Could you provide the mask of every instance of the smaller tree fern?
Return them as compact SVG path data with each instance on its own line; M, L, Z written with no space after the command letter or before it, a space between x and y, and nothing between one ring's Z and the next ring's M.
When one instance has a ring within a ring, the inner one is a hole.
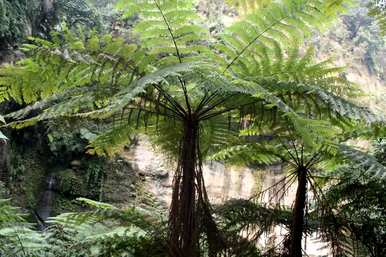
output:
M254 164L258 163L273 164L280 162L287 164L286 175L275 185L278 189L274 196L270 197L266 206L258 207L260 198L267 191L263 191L254 200L258 204L250 203L256 213L249 217L254 212L248 212L245 206L240 206L241 210L234 212L247 215L242 218L226 221L229 227L233 222L241 236L249 226L257 228L248 230L249 237L257 242L263 232L269 230L274 225L283 224L289 229L289 237L282 246L283 255L286 251L289 256L301 256L302 252L301 243L309 223L316 222L313 230L319 232L324 240L330 243L334 256L340 256L344 254L350 256L347 250L347 241L342 240L351 228L348 221L336 214L335 207L330 205L321 186L329 183L333 183L343 169L349 165L351 176L359 179L363 177L371 177L376 181L384 181L386 172L385 167L371 156L339 142L339 138L343 141L347 139L337 130L333 131L333 127L323 127L318 126L311 127L315 132L312 145L305 143L309 140L301 140L301 134L296 135L290 130L278 127L270 137L264 136L264 130L249 128L241 134L244 143L232 145L227 149L220 151L212 157L218 159L224 158L232 161ZM287 192L292 189L295 182L297 188L291 216L286 219L271 215L275 219L270 223L264 223L263 220L251 221L253 217L257 218L265 212L282 213L282 205L280 204ZM230 208L236 208L236 205L231 204ZM245 225L242 221L246 221Z

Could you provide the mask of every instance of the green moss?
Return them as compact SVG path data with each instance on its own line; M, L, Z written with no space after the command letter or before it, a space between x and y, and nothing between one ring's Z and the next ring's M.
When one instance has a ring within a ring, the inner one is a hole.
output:
M81 205L75 200L74 199L70 199L69 197L58 194L56 194L55 197L53 205L53 211L52 216L54 216L58 215L62 213L71 212L78 212L82 210L83 209Z
M11 170L9 180L9 190L12 197L17 204L22 207L29 208L34 208L39 200L40 192L43 185L44 180L46 172L46 168L40 158L36 150L31 148L26 151L21 151L13 146L12 152L11 163Z
M60 193L64 195L71 196L87 196L88 194L87 185L84 181L84 178L80 175L82 174L77 174L74 170L70 169L66 169L68 170L59 171L56 176L57 180L57 184L55 189Z

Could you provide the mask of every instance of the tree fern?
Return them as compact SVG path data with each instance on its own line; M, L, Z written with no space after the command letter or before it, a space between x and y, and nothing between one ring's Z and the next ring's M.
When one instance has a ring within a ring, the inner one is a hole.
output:
M361 172L355 172L353 173L360 177L363 176L366 172L368 177L369 176L377 179L384 180L386 176L386 167L378 162L376 158L368 154L351 147L344 145L340 146L342 155L342 157L348 162L357 170Z
M310 147L317 148L323 138L331 139L335 133L335 129L330 133L328 124L339 117L349 123L362 118L367 111L353 104L341 104L348 102L345 98L351 94L351 85L337 75L339 69L311 61L311 54L299 55L298 42L328 15L333 8L317 1L287 1L273 4L229 28L215 45L214 49L210 47L215 39L209 38L209 34L194 11L192 1L163 1L121 1L120 8L129 16L138 13L138 19L134 26L130 42L122 37L100 36L95 33L84 34L65 31L61 34L53 35L53 42L36 39L34 45L27 45L31 57L14 66L2 68L0 84L4 85L9 98L28 103L39 101L23 110L7 115L10 126L21 127L35 124L40 121L70 117L99 119L108 124L109 129L90 143L97 153L113 152L117 150L110 146L130 137L122 134L139 129L163 140L158 140L164 149L172 150L177 158L173 197L169 218L169 256L200 256L201 234L208 239L209 250L213 256L225 246L212 214L202 175L202 162L206 156L229 141L235 141L239 129L257 125L268 119L267 127L281 126L290 129L304 140ZM320 100L323 94L329 97L311 105L311 99ZM337 106L331 111L330 105L337 102ZM309 95L314 96L309 100L305 100ZM349 116L352 112L360 114Z
M346 140L342 135L340 130L335 130L328 124L317 122L312 124L313 120L307 119L300 129L288 124L277 124L271 135L266 133L268 124L260 125L253 125L241 133L241 140L236 141L227 148L214 155L213 158L224 159L252 164L272 164L281 160L289 164L290 169L284 179L277 195L279 202L273 205L277 207L286 192L297 179L298 181L297 192L293 212L293 216L289 236L290 243L288 249L294 254L294 248L301 252L301 240L304 229L304 220L307 200L306 195L307 187L313 194L315 198L308 200L321 203L325 201L324 196L314 177L323 173L319 171L326 168L323 164L322 159L335 160L335 167L323 176L326 180L333 174L337 175L340 168L350 163L357 169L350 172L359 177L372 176L377 179L383 179L385 174L384 167L372 157L361 152L339 144L339 140ZM344 252L344 242L339 240L341 236L337 231L333 232L334 226L330 224L325 226L326 230L322 230L326 240L331 243L334 253ZM315 210L311 209L310 212L322 213L336 219L331 208L327 205ZM303 133L301 129L312 130L307 133ZM307 140L312 140L314 144L307 144ZM312 139L307 138L307 134L312 135ZM297 241L298 248L294 245ZM241 234L245 231L239 230ZM294 231L298 230L298 235Z
M342 229L346 232L337 240L341 240L347 247L348 251L342 254L350 256L349 252L353 253L351 256L363 255L380 256L384 254L385 250L381 243L385 237L385 233L380 229L384 224L384 208L379 207L383 205L384 198L375 196L384 189L384 181L366 172L366 170L361 170L362 175L359 177L349 164L340 169L339 173L335 174L338 179L333 183L325 188L325 203L335 210L336 216L342 220ZM355 170L360 170L360 167L355 167ZM324 223L328 225L328 221ZM322 217L328 219L328 217Z

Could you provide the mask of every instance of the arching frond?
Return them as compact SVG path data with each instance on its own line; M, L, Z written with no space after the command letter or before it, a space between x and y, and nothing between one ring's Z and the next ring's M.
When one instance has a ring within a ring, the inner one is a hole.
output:
M331 10L337 11L337 6L341 6L342 1L334 1L333 5L327 1L320 1L289 1L273 2L265 8L258 9L257 11L249 15L243 20L236 23L227 29L222 37L223 44L219 44L218 48L226 57L225 69L230 69L234 72L238 73L244 66L253 66L254 63L260 63L266 66L272 61L280 61L281 53L290 54L289 49L294 46L298 46L304 37L317 27L325 24L331 17Z
M383 180L386 178L386 167L379 162L378 162L376 158L368 154L354 148L344 145L340 145L340 151L346 161L353 164L355 168L357 176L359 177L364 176L363 172L372 177Z
M121 86L130 82L135 74L134 67L136 72L141 72L144 67L145 58L141 58L141 51L137 51L137 47L135 45L128 43L122 38L113 38L107 34L101 36L94 32L89 35L77 34L70 31L64 31L62 35L57 34L52 43L42 39L33 39L35 44L25 46L27 53L32 57L21 60L17 65L9 65L2 67L0 75L0 83L7 91L7 99L11 98L20 103L31 103L58 93L62 93L70 88L86 86L98 85L100 90L99 94L95 96L100 100ZM128 73L127 70L132 71Z

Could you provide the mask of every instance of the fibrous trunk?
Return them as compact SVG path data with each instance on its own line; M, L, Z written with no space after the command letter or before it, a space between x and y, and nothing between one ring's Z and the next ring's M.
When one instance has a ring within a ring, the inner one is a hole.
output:
M292 223L290 233L290 250L289 248L290 257L302 257L302 238L304 226L304 215L306 203L307 178L307 169L303 168L299 168L297 171L298 185L295 202L294 206Z
M181 141L179 161L173 184L173 191L172 200L169 217L169 253L170 257L196 257L200 256L200 249L199 242L200 232L205 232L209 242L209 255L214 256L211 252L217 251L217 246L211 242L214 234L218 234L218 230L211 216L210 205L206 192L202 172L202 165L199 146L199 122L192 120L188 120L184 122L184 134Z
M198 123L193 121L187 121L184 125L184 135L180 147L180 153L178 167L174 179L172 202L171 204L169 222L170 230L169 241L170 255L173 257L180 257L184 256L189 257L194 257L199 256L198 251L198 226L196 214L197 212L197 190L196 186L197 172L196 168L198 155L197 154L198 134L199 132Z

